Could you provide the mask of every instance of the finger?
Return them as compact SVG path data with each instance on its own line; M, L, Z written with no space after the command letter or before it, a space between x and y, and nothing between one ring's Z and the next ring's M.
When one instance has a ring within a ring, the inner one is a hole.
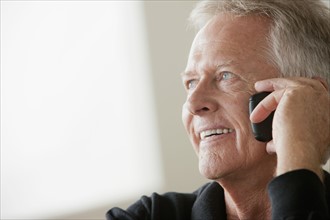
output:
M312 78L314 79L302 77L292 77L290 78L276 78L268 79L256 82L255 84L255 88L257 92L266 91L272 91L289 88L301 86L309 86L313 88L318 91L325 91L323 90L328 88L327 87L323 80L319 80L322 78L316 77Z
M329 90L329 86L327 82L324 78L318 77L312 77L312 79L319 81L324 87L328 92Z
M275 85L274 82L275 84L275 79L266 79L268 80L257 81L255 84L255 88L257 92L261 92L266 91L271 92L275 90L274 85Z
M283 96L284 90L279 90L281 91L276 91L271 93L260 102L252 112L250 116L250 121L253 123L258 123L264 120L277 108L278 104Z

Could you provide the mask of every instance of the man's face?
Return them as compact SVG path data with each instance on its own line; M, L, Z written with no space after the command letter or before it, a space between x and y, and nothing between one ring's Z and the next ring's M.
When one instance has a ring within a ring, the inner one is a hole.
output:
M266 153L265 144L255 140L252 133L248 113L248 99L254 93L254 83L259 80L279 76L278 72L266 59L267 42L266 37L269 29L269 21L265 18L254 16L235 18L228 14L221 14L212 19L196 36L191 49L186 69L182 76L187 93L187 99L183 106L182 116L185 127L199 159L199 169L204 176L210 179L216 179L235 174L252 172L264 164L274 163L274 156L270 156Z

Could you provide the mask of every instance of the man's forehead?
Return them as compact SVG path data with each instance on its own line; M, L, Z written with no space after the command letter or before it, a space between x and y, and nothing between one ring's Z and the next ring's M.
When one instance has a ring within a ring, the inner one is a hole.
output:
M267 39L269 27L267 21L266 23L257 18L247 17L228 17L228 15L219 15L214 18L203 28L199 31L194 40L191 49L189 56L189 61L194 61L201 60L204 56L208 58L219 58L219 55L223 55L235 57L236 60L240 55L249 56L250 53L258 53L263 54L265 50L268 46Z
M236 17L232 15L224 14L216 16L205 25L197 34L192 45L189 56L187 65L185 71L180 75L183 77L195 76L205 73L213 73L224 67L234 67L228 69L247 73L248 67L256 63L265 64L266 62L268 43L267 38L269 31L269 20L261 19L264 17L258 16L248 16Z
M219 36L222 36L222 41L227 37L227 41L234 40L243 40L246 38L260 38L265 39L269 32L270 28L271 20L263 16L254 15L240 16L239 17L231 14L226 13L222 13L213 17L197 34L194 43L197 39L199 44L210 40L216 42L219 38Z

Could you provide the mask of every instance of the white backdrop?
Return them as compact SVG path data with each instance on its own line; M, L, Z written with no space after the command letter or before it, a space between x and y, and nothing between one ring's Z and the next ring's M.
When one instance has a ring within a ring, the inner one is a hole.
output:
M150 73L142 8L142 2L132 1L1 1L1 67L2 111L1 168L1 219L45 219L61 213L69 212L138 196L149 191L157 191L162 185L161 165L155 119L153 99L149 77Z

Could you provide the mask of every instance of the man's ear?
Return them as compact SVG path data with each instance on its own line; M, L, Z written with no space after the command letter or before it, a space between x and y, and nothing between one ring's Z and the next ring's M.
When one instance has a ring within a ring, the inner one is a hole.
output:
M329 90L329 85L325 79L321 77L320 77L315 76L311 78L317 80L320 82L321 82L321 84L325 87L328 92Z

